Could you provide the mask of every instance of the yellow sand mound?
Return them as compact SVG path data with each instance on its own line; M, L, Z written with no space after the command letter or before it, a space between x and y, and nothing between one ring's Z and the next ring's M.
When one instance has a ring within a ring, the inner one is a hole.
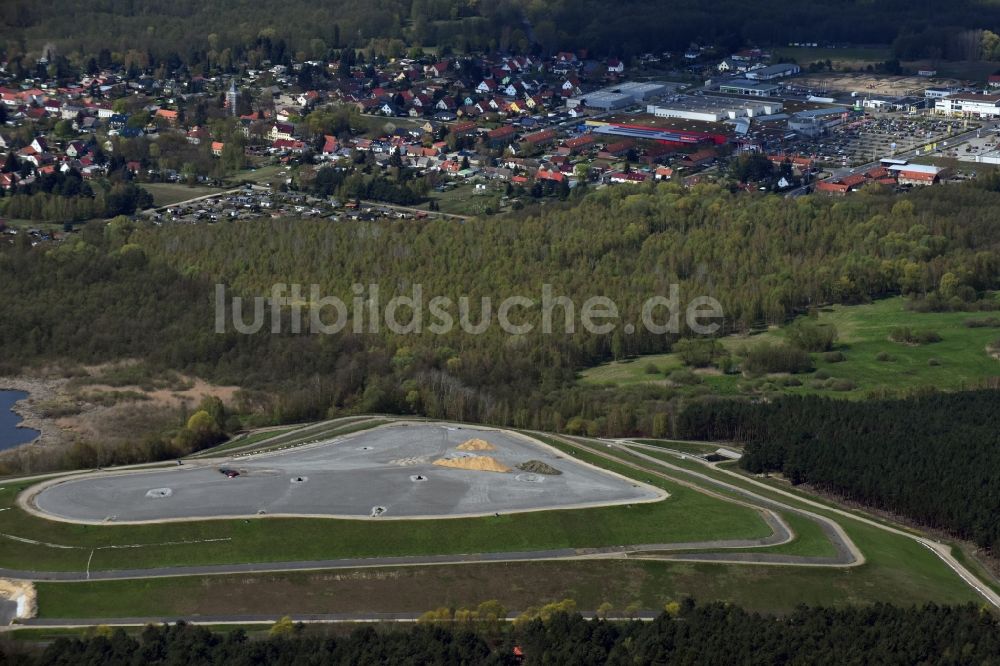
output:
M484 471L506 473L512 470L491 456L469 456L471 457L443 458L434 461L433 464L444 467L480 471Z
M468 440L458 446L457 449L464 451L492 451L496 450L496 447L484 440L476 438Z

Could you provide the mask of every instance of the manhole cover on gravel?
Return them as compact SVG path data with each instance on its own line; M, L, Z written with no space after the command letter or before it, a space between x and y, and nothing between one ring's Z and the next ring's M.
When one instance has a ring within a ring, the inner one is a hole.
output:
M164 498L172 496L172 489L168 488L159 488L148 490L145 496L151 498Z
M424 482L428 480L427 476L421 475L413 475L408 478L412 482Z
M545 479L544 476L532 473L523 473L515 476L515 479L520 482L529 483L543 483Z
M291 477L290 482L293 484L298 484L305 483L308 479L308 477L301 476L297 476L292 478Z

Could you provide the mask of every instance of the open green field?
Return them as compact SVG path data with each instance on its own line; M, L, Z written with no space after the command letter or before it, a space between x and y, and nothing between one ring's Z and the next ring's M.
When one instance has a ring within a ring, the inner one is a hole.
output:
M234 174L230 177L230 181L237 183L244 181L249 181L258 184L262 184L266 182L277 184L278 180L287 177L287 174L279 176L279 172L288 171L287 165L271 164L265 164L258 167L241 171Z
M365 135L370 138L376 138L392 132L400 128L408 130L420 128L427 123L427 119L423 118L393 117L365 114L358 114L356 117L363 126L355 126L351 128L356 130L361 129Z
M816 366L814 373L796 375L802 386L783 386L782 377L764 377L750 380L740 375L723 375L715 371L696 371L701 385L718 394L746 394L777 391L795 394L818 394L860 399L873 389L903 390L927 386L943 389L958 389L1000 375L1000 362L986 352L989 343L1000 338L1000 328L969 328L963 324L968 320L1000 317L1000 312L962 312L922 313L905 310L903 297L894 297L867 304L826 308L819 313L818 322L835 325L839 335L835 350L842 352L846 360L839 362L825 361L822 354L812 354ZM671 372L683 369L684 365L678 354L668 353L608 363L581 371L579 382L592 385L673 384L668 378ZM730 336L719 340L730 352L737 353L741 347L784 340L784 329L773 329L755 336ZM890 341L891 330L901 325L919 331L935 331L942 337L942 341L918 346ZM835 390L831 380L847 380L855 386L850 390Z
M879 64L891 58L891 51L888 46L880 47L817 48L805 47L789 47L777 47L771 50L772 56L776 58L787 58L792 59L803 67L813 62L830 60L835 69L843 69L848 67L852 69L863 68L870 64Z
M220 188L201 186L191 186L181 183L144 183L140 186L149 191L153 198L155 207L166 206L199 197L224 191Z
M458 215L483 215L501 212L501 192L490 185L486 191L476 191L472 183L462 183L455 187L448 189L443 192L432 191L429 197L438 204L440 212ZM420 208L427 208L427 204L422 204Z

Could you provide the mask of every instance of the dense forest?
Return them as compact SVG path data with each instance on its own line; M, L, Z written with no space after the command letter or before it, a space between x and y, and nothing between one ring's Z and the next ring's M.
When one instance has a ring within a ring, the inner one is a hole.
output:
M79 172L71 168L68 172L44 173L30 184L19 189L16 194L6 197L2 209L5 215L17 219L75 221L89 220L98 217L112 217L120 215L132 215L138 210L150 207L153 202L152 196L138 185L123 178L119 172L111 178L90 182L83 180Z
M1000 195L976 185L936 188L904 197L872 191L841 200L733 194L719 188L660 185L638 189L610 188L592 193L578 203L556 204L515 216L467 221L388 221L332 223L324 220L225 222L216 224L156 226L124 220L90 224L60 244L29 247L23 237L0 250L0 282L5 288L0 338L4 343L0 375L51 362L97 363L126 358L144 359L153 369L171 369L278 395L262 410L274 421L294 421L355 412L421 413L434 417L610 435L671 434L679 397L674 387L652 384L619 389L576 384L578 370L608 359L669 350L677 336L616 327L609 333L585 332L579 324L583 301L592 296L609 296L621 312L617 323L640 322L642 301L679 285L681 309L694 296L709 295L721 302L723 331L744 331L824 303L852 303L887 294L924 295L947 283L947 304L960 309L984 290L1000 287L1000 232L993 215ZM357 331L353 322L334 335L292 334L286 306L281 333L238 334L230 323L224 333L215 333L215 284L225 284L230 295L265 297L281 282L302 284L308 301L310 284L350 305L355 297L352 285L378 285L382 304L421 285L425 307L431 297L470 298L469 324L481 322L485 298L493 299L489 314L495 323L498 302L515 294L535 300L535 308L517 308L515 319L536 325L530 333L513 335L494 324L476 336L456 325L449 334L435 335L427 324L415 333L370 332L371 316ZM565 335L564 308L552 307L553 335L542 333L540 303L545 284L573 301L576 332Z
M250 640L241 629L222 635L191 625L149 626L135 639L118 630L84 639L60 638L40 652L6 654L2 663L90 666L181 664L473 664L542 664L571 666L680 663L747 664L871 664L993 664L1000 653L1000 634L995 617L974 607L927 607L906 609L885 605L849 609L801 608L784 619L752 614L732 605L684 603L650 622L610 622L561 613L544 620L536 619L508 629L471 624L418 626L409 630L360 628L345 636L324 636L293 626L262 640Z
M640 53L684 50L694 41L733 50L748 42L768 46L798 42L896 44L899 53L908 57L968 57L963 45L979 41L969 37L969 30L1000 27L1000 4L986 0L959 0L946 4L885 0L866 2L787 3L774 0L752 3L725 0L708 4L697 0L603 2L599 0L535 2L524 0L477 2L473 0L383 0L361 3L339 0L312 2L294 0L281 4L278 17L273 6L246 0L218 0L208 3L195 0L94 0L83 4L69 0L7 0L0 4L0 43L13 61L23 52L37 58L44 50L66 56L80 66L103 51L145 68L159 61L193 67L208 61L226 63L274 61L327 57L333 49L370 47L386 55L401 55L408 46L435 47L458 51L512 50L550 54L560 49L588 49L591 55L629 57Z
M837 401L815 397L787 397L763 404L728 400L705 401L689 406L678 419L678 432L683 437L739 441L747 445L740 465L752 472L782 471L795 484L806 482L854 501L903 515L932 527L943 529L1000 554L1000 406L1000 390L984 390L955 393L933 393L904 400Z

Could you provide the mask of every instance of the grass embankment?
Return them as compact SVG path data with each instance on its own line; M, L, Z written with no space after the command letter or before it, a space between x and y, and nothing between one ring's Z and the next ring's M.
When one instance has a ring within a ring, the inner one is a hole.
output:
M684 442L669 440L639 438L631 441L676 451L687 454L698 455L702 455L714 453L720 446L714 443Z
M387 423L384 419L373 419L369 420L365 417L346 417L316 424L295 426L256 432L242 437L238 437L198 453L196 457L215 457L221 454L248 451L263 451L290 446L295 446L315 441L355 433Z
M634 604L641 609L661 609L666 602L690 596L702 601L721 600L764 612L789 612L798 604L823 605L867 604L887 600L899 605L979 601L973 592L958 580L943 580L939 570L944 566L928 551L912 541L912 549L887 542L872 529L851 530L854 538L863 539L870 563L853 569L620 560L507 563L430 567L409 567L78 583L39 583L39 616L52 618L240 614L268 613L280 608L282 613L419 612L442 606L470 607L486 599L497 599L509 608L517 610L572 597L581 609L594 609L607 600L620 610Z
M211 457L234 449L248 447L299 430L300 426L293 426L293 427L274 429L241 435L209 449L204 450L190 457Z
M962 312L922 313L905 310L903 297L894 297L863 305L830 307L819 313L818 322L835 326L838 332L835 350L843 353L844 361L826 361L823 354L813 354L815 372L796 375L803 385L797 387L785 386L774 378L764 378L765 388L739 375L723 375L716 372L697 372L699 392L706 387L715 394L739 394L765 390L796 394L813 394L859 399L872 389L902 390L923 387L958 389L1000 374L1000 363L986 352L986 345L1000 337L1000 329L988 327L968 328L965 321L1000 317L1000 312ZM603 364L583 371L579 380L582 384L619 386L648 383L670 384L669 373L685 368L678 354L668 353ZM778 328L759 335L726 337L719 340L731 352L763 342L781 342L785 337L785 328ZM899 326L919 331L935 331L941 336L941 342L918 345L903 344L889 339L890 332ZM849 381L856 388L838 391L827 385L830 378Z
M653 484L667 489L671 498L660 502L591 509L574 509L512 514L484 518L399 521L292 519L281 518L132 525L86 526L50 521L23 512L14 503L15 496L25 486L9 486L0 491L0 516L0 533L73 548L57 548L0 538L0 567L37 570L83 570L94 548L89 570L124 569L246 562L274 562L359 557L472 553L588 547L642 543L669 543L723 539L758 538L769 535L769 529L754 510L708 496L691 489L652 479ZM598 464L628 474L627 467L593 461ZM159 546L154 544L185 541L197 542ZM114 547L130 544L145 544L136 548ZM226 540L196 543L207 539Z
M825 535L817 522L793 512L776 511L792 531L794 538L789 543L760 548L725 549L725 552L749 552L787 554L814 557L826 557L835 555L835 548ZM584 449L574 448L552 438L540 437L545 442L589 462L601 464L621 473L629 472L634 476L643 476L633 469L615 464ZM682 470L675 474L674 478L695 482L717 493L731 498L737 501L748 502L749 500L740 494L720 487L705 483L695 477L687 477ZM610 449L606 452L621 460L647 467L661 473L672 474L673 470L658 467L636 456L628 454L620 449ZM675 456L646 451L641 453L669 462L676 460ZM699 472L699 463L690 462L683 467Z
M837 603L836 599L847 598L845 602L865 603L875 601L889 601L902 604L927 601L963 603L967 601L980 602L981 598L954 572L932 552L909 537L888 532L880 528L763 488L738 475L728 474L700 463L665 454L642 452L681 468L688 469L751 491L763 497L830 518L840 525L866 558L865 564L847 569L796 567L777 567L784 570L789 588L795 588L800 577L803 591L814 594L808 587L824 577L828 577L831 588L830 603ZM770 485L803 498L819 501L810 496L772 480ZM822 505L836 507L830 501L824 501ZM859 512L848 512L867 518Z
M101 617L263 613L278 608L287 613L421 611L440 606L469 606L494 597L513 610L569 597L576 599L580 608L591 609L608 600L619 610L631 605L647 609L660 609L665 602L691 595L700 600L723 600L760 611L787 612L800 603L834 605L888 601L899 604L976 602L979 597L929 551L910 539L833 514L867 557L866 564L848 569L621 560L508 563L431 567L413 567L76 583L43 583L38 586L41 617ZM827 549L818 542L824 539L815 524L791 514L785 516L799 537L789 545L772 548L801 555ZM800 508L827 513L691 461L677 461L696 470ZM581 458L598 458L592 454L581 454Z

